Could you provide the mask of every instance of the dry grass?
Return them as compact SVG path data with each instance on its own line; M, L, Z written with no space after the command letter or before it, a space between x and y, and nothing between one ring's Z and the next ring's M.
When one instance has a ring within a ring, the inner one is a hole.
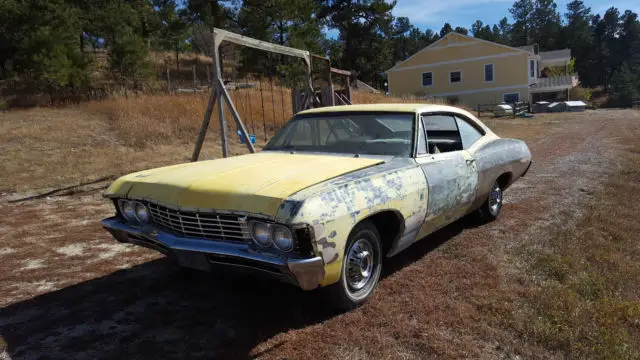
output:
M607 144L618 149L617 172L605 182L600 190L592 194L592 201L582 209L584 215L575 226L559 229L546 239L540 239L534 248L529 246L521 248L521 261L527 263L530 274L524 276L525 281L530 282L515 318L516 329L524 336L533 339L545 348L563 353L570 359L597 358L606 359L640 359L640 269L638 239L640 232L640 223L636 221L640 208L640 146L637 140L640 130L640 122L621 129L621 136Z
M550 358L638 358L640 349L640 276L637 215L640 211L640 143L640 113L625 110L539 116L532 120L495 119L488 123L500 135L521 138L528 142L536 162L530 173L509 190L500 220L481 226L461 220L384 263L385 274L373 299L362 308L341 315L328 311L321 297L280 284L243 279L201 276L186 282L152 251L115 243L96 222L113 211L97 194L11 204L0 202L0 294L0 357L145 358L162 354L167 358L354 358L363 359L479 358L483 359ZM177 129L166 124L154 129L153 119L171 110L165 97L142 97L120 102L122 122L119 126L108 103L61 109L38 109L0 114L0 188L25 190L187 160L191 149L188 115ZM134 127L146 140L125 137L125 116L137 115L130 122L149 116L146 126ZM218 146L213 135L204 145L208 156L218 156L211 149ZM142 99L152 102L157 108L136 103ZM194 103L195 124L201 122ZM179 117L187 111L184 107L173 115Z
M179 141L192 143L200 128L204 111L209 97L207 93L168 95L144 95L127 98L122 97L88 104L86 108L96 113L108 116L114 129L122 141L128 145L139 147L152 144L162 144ZM230 94L235 105L249 132L262 139L269 138L292 117L291 93L288 88L274 87L267 83L256 88L232 90ZM358 92L354 92L352 101L357 104L392 102L401 103L413 103L416 99L387 97L382 95ZM237 130L235 123L225 106L228 133L234 134ZM209 132L213 137L220 133L217 121L212 121ZM431 103L440 103L436 99L427 101ZM214 109L216 115L218 110Z
M2 166L2 180L0 184L0 191L25 191L32 189L70 185L111 175L118 176L132 171L189 161L209 96L205 92L196 94L148 95L121 97L64 108L38 108L0 113L0 162ZM269 137L291 117L291 96L288 89L263 84L262 91L257 88L230 91L233 101L250 133L256 134L258 151ZM217 115L211 123L202 154L203 159L221 157ZM247 153L245 145L239 143L236 134L237 128L229 112L225 110L231 155ZM380 95L354 92L353 96L356 103L396 102L412 102L415 100L387 97Z

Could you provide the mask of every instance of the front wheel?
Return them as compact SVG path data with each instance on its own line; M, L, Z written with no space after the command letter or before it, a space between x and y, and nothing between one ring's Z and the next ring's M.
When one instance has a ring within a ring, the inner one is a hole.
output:
M328 289L335 305L344 310L353 309L363 304L367 299L371 297L380 277L382 258L382 248L379 235L377 229L369 222L364 222L355 227L349 237L345 251L340 279L336 284L331 285Z
M499 216L503 202L503 191L498 182L499 181L495 181L491 188L488 198L478 210L478 214L482 220L487 222L495 220Z

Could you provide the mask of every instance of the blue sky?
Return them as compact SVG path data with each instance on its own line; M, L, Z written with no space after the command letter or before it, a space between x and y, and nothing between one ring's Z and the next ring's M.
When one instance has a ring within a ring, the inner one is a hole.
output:
M477 20L481 20L485 24L496 24L503 16L509 16L508 10L515 0L397 0L397 4L393 12L394 16L404 16L409 17L411 23L423 30L428 28L438 32L445 22L449 22L453 27L460 26L470 28L471 24ZM611 5L617 7L621 13L628 9L640 14L640 0L584 0L585 4L591 8L593 13L603 14ZM560 14L564 15L566 11L566 4L571 0L556 0Z

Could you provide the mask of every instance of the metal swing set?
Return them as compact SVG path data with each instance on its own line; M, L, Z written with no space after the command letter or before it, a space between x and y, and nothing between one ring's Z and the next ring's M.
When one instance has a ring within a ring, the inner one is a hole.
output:
M271 60L271 54L280 54L282 59L285 56L299 58L303 60L306 66L306 77L303 82L303 89L291 89L292 115L303 110L317 107L332 106L336 104L351 105L350 78L351 72L343 70L332 68L329 58L312 54L308 51L293 48L251 38L220 29L215 28L213 32L212 52L213 64L213 75L211 81L211 92L191 160L198 161L216 102L219 122L222 152L223 157L228 157L228 136L223 103L225 103L235 122L240 137L246 145L249 152L254 153L255 149L249 135L247 128L242 120L223 80L220 59L220 45L225 41L239 45L265 51ZM312 74L312 58L327 62L327 85L318 89L314 88ZM265 141L267 140L267 127L265 119L265 108L262 83L259 88L262 107L263 126ZM275 102L271 70L269 70L269 83L271 95L273 119L276 118ZM334 90L332 75L342 77L346 86L343 90ZM280 84L280 99L283 119L285 119L284 95L282 84ZM245 99L247 105L251 110L251 103L248 92ZM255 131L255 123L253 118L251 122L252 131ZM237 99L242 103L242 98Z

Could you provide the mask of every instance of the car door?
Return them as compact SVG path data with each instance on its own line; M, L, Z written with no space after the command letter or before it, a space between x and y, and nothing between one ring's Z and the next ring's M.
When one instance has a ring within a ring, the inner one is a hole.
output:
M478 173L475 160L469 152L463 149L462 140L453 114L444 113L422 114L419 131L425 131L421 136L425 136L427 149L417 152L416 161L420 166L427 180L428 187L427 214L418 236L424 236L454 221L464 215L470 209L475 198L478 182Z

